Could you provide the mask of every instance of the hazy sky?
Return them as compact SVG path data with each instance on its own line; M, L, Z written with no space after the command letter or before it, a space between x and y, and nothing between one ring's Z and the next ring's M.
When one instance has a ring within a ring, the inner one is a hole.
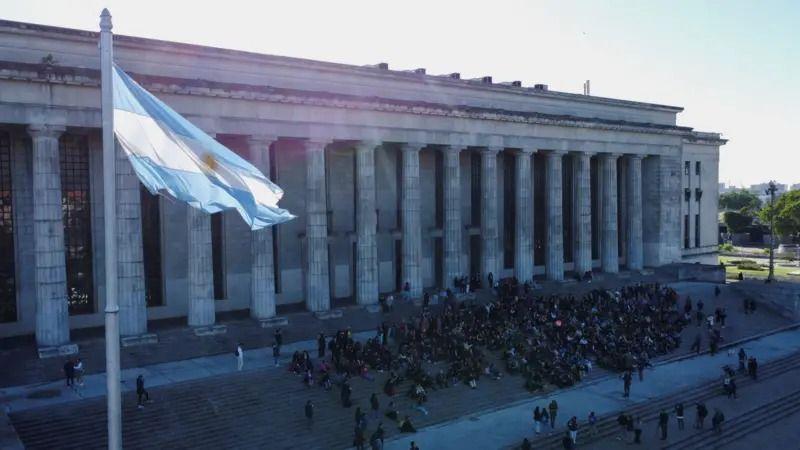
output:
M800 125L800 1L721 1L680 0L590 1L438 0L364 1L340 0L307 1L165 0L0 0L0 18L92 30L98 30L98 14L104 6L111 10L116 33L361 65L387 61L393 69L427 68L429 73L461 72L463 77L492 75L496 81L522 80L524 84L545 83L555 90L581 93L583 81L590 78L593 95L654 102L686 107L677 121L698 130L720 132L730 142L721 149L720 180L740 185L775 179L781 182L800 183L800 145L796 134Z

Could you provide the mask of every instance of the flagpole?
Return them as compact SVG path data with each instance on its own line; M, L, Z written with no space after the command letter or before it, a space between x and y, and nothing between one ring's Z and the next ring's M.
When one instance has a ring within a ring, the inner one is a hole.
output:
M113 45L111 16L108 9L103 8L100 18L100 50L101 86L103 165L105 266L105 329L106 351L108 448L112 450L120 450L122 446L120 376L119 308L117 296L117 238L116 215L116 158L113 123L113 102L112 79Z

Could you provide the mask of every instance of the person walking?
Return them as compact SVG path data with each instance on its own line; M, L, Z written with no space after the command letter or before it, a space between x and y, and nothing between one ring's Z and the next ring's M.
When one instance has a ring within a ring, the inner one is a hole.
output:
M272 349L274 365L275 367L279 367L280 350L280 346L276 341L273 345Z
M279 328L277 328L274 333L274 342L280 347L281 347L283 343L283 339L282 330Z
M732 376L729 381L728 388L728 398L734 397L733 398L733 399L737 399L737 388L735 380Z
M703 402L698 402L696 408L696 418L695 429L703 429L704 425L704 420L708 414L708 410Z
M547 410L548 409L543 407L541 410L541 419L540 423L541 423L543 427L544 425L548 424L549 420L549 415Z
M697 353L695 354L700 354L701 350L701 346L702 338L700 333L698 332L695 337L691 347L690 346L690 351L693 351Z
M624 393L623 397L627 399L630 395L630 389L632 380L632 376L631 371L626 371L623 376L624 388Z
M64 363L63 369L66 381L66 386L71 388L74 384L75 373L73 360L69 359Z
M325 356L326 344L326 340L325 336L323 332L320 332L317 338L318 350L318 358L322 360Z
M754 380L757 380L757 374L758 364L756 358L751 356L748 360L747 368L749 376Z
M719 434L722 432L722 425L725 419L723 414L719 408L715 408L715 413L712 418L712 423L713 431Z
M640 415L636 420L635 422L634 429L634 444L641 444L642 426L642 419Z
M536 435L540 435L541 431L542 414L538 406L536 406L533 412L534 427Z
M570 435L569 431L567 431L562 439L562 445L564 450L573 450L575 446L573 441Z
M365 441L364 430L357 424L354 429L354 438L353 445L355 448L355 450L365 450L364 445Z
M619 426L619 434L616 439L621 441L627 434L627 429L628 417L624 414L625 413L621 411L617 419L617 422Z
M569 435L573 442L573 444L577 444L578 423L576 416L572 416L568 422L567 426L569 433Z
M379 408L380 408L379 400L376 394L374 393L373 392L370 398L370 404L372 412L372 415L376 418L380 416Z
M597 427L597 417L594 411L591 411L589 415L587 420L589 427L589 432L592 437L596 436L598 432Z
M661 440L667 440L667 429L669 416L665 409L662 409L659 415L659 420L658 424L661 434Z
M150 400L148 391L144 388L144 378L142 374L139 374L136 380L137 405L137 408L142 409L144 401L150 402Z
M237 371L241 371L243 368L243 364L244 362L243 357L243 353L242 344L238 343L234 353L236 359L237 365Z
M312 427L313 421L314 410L314 406L311 400L308 400L305 406L305 416L307 420L307 425L309 429Z
M678 403L675 407L675 412L677 420L678 429L680 430L684 430L684 407L683 403Z
M741 373L745 373L747 369L746 370L746 366L747 356L745 350L742 348L740 348L738 354L738 372Z
M553 399L550 403L548 407L549 411L549 415L550 425L551 429L554 429L555 424L558 410L558 405L555 399Z
M83 364L81 358L78 358L73 367L74 372L75 380L78 386L83 386L84 382L83 381L84 369Z
M342 406L349 409L352 405L350 398L352 392L352 388L350 387L349 383L346 379L342 384L341 391L341 398Z

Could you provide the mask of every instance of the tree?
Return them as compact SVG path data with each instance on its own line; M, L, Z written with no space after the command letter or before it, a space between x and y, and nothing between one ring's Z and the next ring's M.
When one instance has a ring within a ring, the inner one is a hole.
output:
M761 200L755 195L744 189L738 189L720 195L719 200L719 205L721 209L728 211L739 211L745 214L751 215L755 215L762 206Z
M788 237L796 236L800 235L800 190L792 190L782 195L776 199L774 206L767 205L760 211L759 216L764 222L768 222L772 214L774 214L775 228L776 234Z
M723 221L731 233L742 233L753 223L753 216L735 211L727 211L723 213Z

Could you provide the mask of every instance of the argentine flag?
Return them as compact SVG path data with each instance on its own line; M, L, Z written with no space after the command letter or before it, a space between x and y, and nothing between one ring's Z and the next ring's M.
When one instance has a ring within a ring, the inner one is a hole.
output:
M236 209L248 225L254 230L284 222L295 218L291 213L277 206L284 192L251 164L209 136L144 89L114 64L113 69L113 99L114 133L127 155L138 177L151 193L163 195L186 203L210 214L229 209Z

